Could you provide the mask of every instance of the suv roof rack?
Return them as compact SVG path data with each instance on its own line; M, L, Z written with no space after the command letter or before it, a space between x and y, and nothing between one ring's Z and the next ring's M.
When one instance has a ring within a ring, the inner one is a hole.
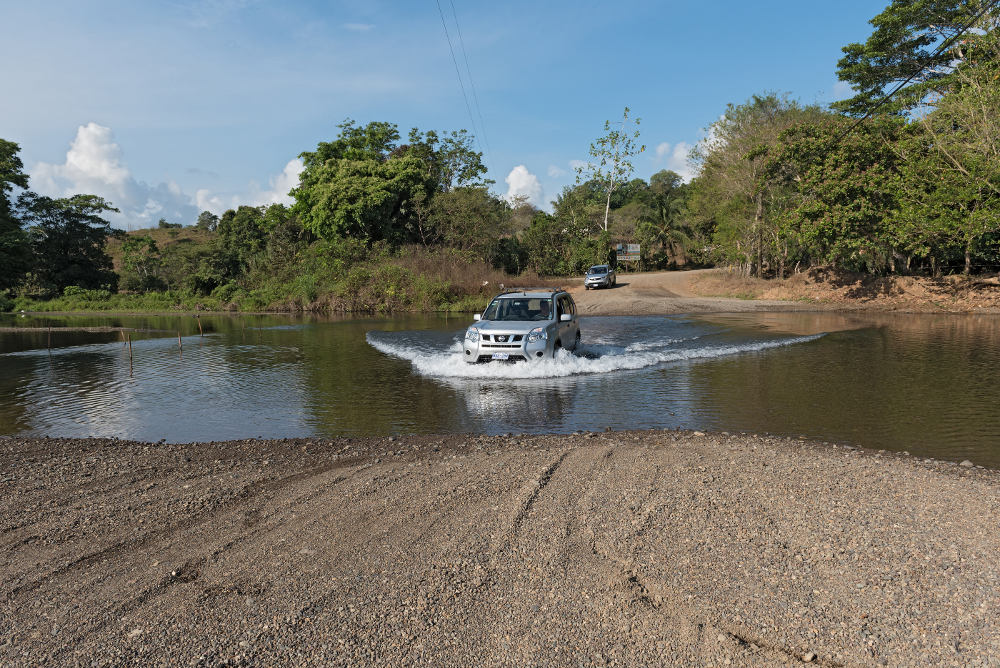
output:
M503 295L515 293L540 292L559 292L565 290L561 287L552 287L546 286L544 287L513 287L502 289L501 294Z

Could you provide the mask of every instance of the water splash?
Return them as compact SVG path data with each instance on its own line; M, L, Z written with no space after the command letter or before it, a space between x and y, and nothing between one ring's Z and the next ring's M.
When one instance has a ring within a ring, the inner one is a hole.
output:
M551 378L639 369L677 361L712 358L758 351L808 342L819 338L823 334L744 342L728 345L704 341L700 336L683 339L672 338L622 345L605 342L583 344L574 352L559 350L554 358L527 363L505 364L467 364L463 358L461 340L455 339L450 346L434 348L416 341L396 337L394 332L372 331L366 335L367 342L381 352L410 362L417 373L424 376L444 378L483 378L500 379Z

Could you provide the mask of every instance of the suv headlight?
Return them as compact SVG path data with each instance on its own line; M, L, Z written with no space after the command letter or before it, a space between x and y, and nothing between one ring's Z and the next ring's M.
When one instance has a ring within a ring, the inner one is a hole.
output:
M527 342L533 342L541 340L547 340L547 330L543 327L536 327L530 331L527 337Z
M465 339L473 343L477 343L480 338L480 334L478 330L474 328L469 328L466 332Z

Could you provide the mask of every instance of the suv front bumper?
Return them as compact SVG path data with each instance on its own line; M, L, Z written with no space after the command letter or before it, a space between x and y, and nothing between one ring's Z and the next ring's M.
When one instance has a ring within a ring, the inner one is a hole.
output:
M481 363L494 361L512 363L530 361L537 361L551 355L549 339L542 339L528 342L527 334L521 333L488 332L480 334L480 340L474 343L468 340L463 340L463 360L468 363Z

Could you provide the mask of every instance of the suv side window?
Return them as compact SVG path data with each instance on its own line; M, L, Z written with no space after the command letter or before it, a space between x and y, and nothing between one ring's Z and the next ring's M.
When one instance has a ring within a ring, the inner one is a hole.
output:
M575 309L573 307L573 302L565 295L560 295L558 298L558 302L559 306L558 313L560 316L564 313L571 314L571 315L575 313Z

